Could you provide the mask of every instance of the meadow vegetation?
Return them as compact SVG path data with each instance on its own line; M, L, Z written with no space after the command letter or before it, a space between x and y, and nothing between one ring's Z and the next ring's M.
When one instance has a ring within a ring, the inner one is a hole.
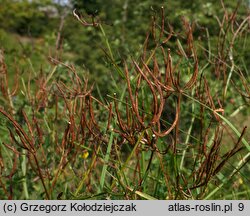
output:
M41 3L24 1L14 2L9 0L7 6L0 8L0 199L212 199L250 199L250 135L249 131L250 97L249 55L250 51L249 27L250 23L249 6L246 1L221 2L193 1L188 5L183 1L160 4L160 1L139 1L116 3L117 9L113 11L98 1L86 6L79 4L80 1L71 1L71 5L59 5L48 0ZM175 15L170 13L172 7L176 7ZM28 13L21 13L26 7L30 8ZM4 1L0 1L2 7ZM52 13L56 9L57 13Z

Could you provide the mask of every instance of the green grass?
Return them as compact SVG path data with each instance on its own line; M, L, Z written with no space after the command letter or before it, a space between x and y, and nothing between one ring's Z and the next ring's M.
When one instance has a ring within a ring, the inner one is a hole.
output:
M0 56L0 102L0 199L144 199L148 200L161 199L249 199L249 161L250 155L249 128L234 122L232 118L249 114L249 79L240 70L246 70L247 66L237 65L237 54L231 62L226 58L220 60L227 66L219 68L220 76L215 75L216 62L221 53L228 51L231 45L225 42L232 37L228 31L225 37L218 37L218 41L225 40L224 50L217 50L207 41L209 51L198 41L194 41L188 24L185 20L181 36L173 35L173 41L162 44L164 32L169 32L168 26L163 25L163 16L157 19L160 25L152 26L149 36L145 41L140 57L136 56L124 60L124 66L116 64L115 55L105 31L105 26L97 26L102 36L106 58L110 60L112 77L104 85L114 86L113 94L105 95L106 89L102 89L89 82L86 72L70 64L65 60L50 61L25 57L25 68L29 72L22 76L16 76L17 89L12 82L14 72L10 54L6 52ZM13 67L21 69L23 64L17 61ZM207 60L201 53L205 50L209 54ZM44 70L39 70L38 62L43 65ZM246 29L242 23L242 35L244 35ZM231 98L237 100L235 105L230 102ZM239 41L244 36L235 35Z

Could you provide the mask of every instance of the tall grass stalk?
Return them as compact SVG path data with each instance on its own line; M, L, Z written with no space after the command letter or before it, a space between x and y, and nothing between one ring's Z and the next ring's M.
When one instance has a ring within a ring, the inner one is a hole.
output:
M203 106L207 109L211 111L212 113L216 113L216 115L218 115L224 122L225 123L230 127L239 138L241 137L241 134L233 124L226 118L222 115L217 112L206 105L198 100L192 97L185 93L183 93L184 96L194 101ZM250 151L250 145L244 137L242 139L242 143L244 144L248 151Z

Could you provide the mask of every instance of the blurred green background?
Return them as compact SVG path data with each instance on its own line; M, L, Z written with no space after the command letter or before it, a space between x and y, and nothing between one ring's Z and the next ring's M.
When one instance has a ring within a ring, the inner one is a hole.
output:
M22 74L26 74L28 70L40 70L48 65L48 56L55 57L53 52L55 51L58 32L61 33L60 47L61 51L60 59L64 62L73 63L79 67L85 73L90 74L90 78L104 93L109 92L109 89L114 87L107 85L112 69L110 62L105 53L105 43L100 31L96 28L82 26L74 17L72 12L75 7L80 15L91 23L92 17L101 20L103 26L115 57L115 61L118 65L131 56L135 57L139 56L146 35L150 27L152 16L159 14L161 6L164 6L166 17L165 21L170 23L174 28L175 32L181 31L182 22L181 18L184 17L196 25L194 36L202 43L207 44L208 36L206 29L209 31L209 40L211 44L211 50L216 49L219 30L218 20L221 20L225 11L222 6L221 1L215 0L192 0L188 1L184 0L171 1L149 0L142 1L138 0L127 0L121 1L111 0L107 1L97 0L70 0L66 1L54 0L34 0L30 1L26 0L0 0L0 48L4 49L9 72L14 73L16 69L15 65L21 65ZM249 68L250 60L250 44L249 40L239 40L235 46L235 54L240 57L236 59L236 64L245 68ZM223 2L228 14L233 12L240 1L240 3L237 16L243 20L247 13L249 15L249 1L245 0L241 1L228 0ZM204 56L200 55L200 63Z

